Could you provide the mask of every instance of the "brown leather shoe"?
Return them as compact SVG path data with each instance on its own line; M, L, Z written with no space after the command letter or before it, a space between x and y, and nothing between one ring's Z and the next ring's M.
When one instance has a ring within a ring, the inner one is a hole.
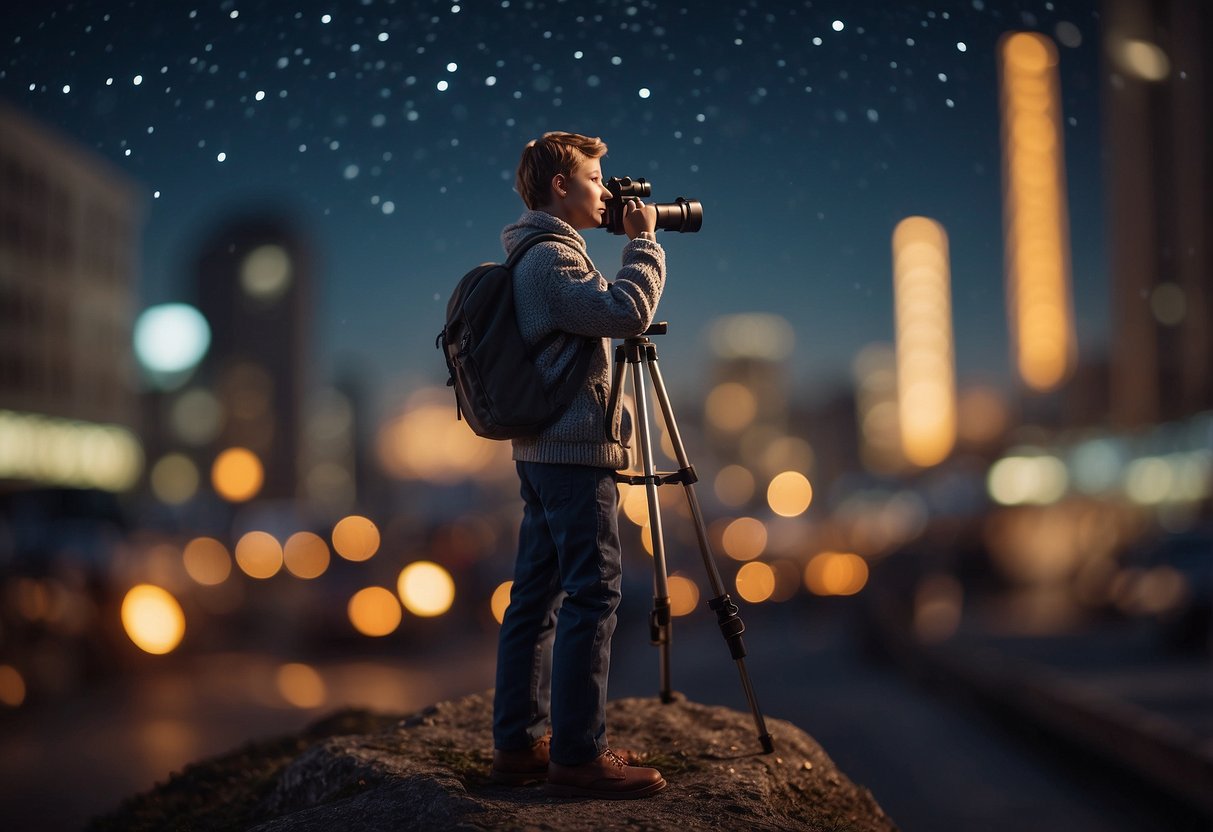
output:
M550 734L535 741L529 749L509 750L494 749L491 779L499 784L521 786L543 782L548 776Z
M532 785L547 780L550 755L551 734L548 734L535 742L530 749L507 751L494 749L491 776L492 781L505 785ZM613 750L613 754L630 766L638 763L642 757L632 751L620 748Z
M600 756L584 764L576 766L564 766L554 762L549 763L547 783L544 788L548 794L563 797L580 797L604 799L634 799L648 797L664 789L667 783L656 769L630 765L614 752L607 750Z

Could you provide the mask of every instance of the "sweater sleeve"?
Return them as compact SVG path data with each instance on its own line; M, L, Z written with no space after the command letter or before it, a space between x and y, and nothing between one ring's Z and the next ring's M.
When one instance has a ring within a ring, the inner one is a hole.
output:
M623 251L623 264L614 282L606 284L599 272L587 266L587 261L567 246L554 243L541 243L526 255L526 270L532 274L544 274L541 291L549 310L551 324L558 329L578 335L596 337L624 338L642 333L651 322L664 287L665 275L665 252L658 243L643 239L629 241Z

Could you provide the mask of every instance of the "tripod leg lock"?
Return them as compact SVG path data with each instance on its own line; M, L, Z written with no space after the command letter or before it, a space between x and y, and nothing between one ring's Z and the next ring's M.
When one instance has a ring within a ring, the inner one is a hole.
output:
M669 629L671 618L670 598L654 598L654 608L650 614L650 640L653 645L658 646L668 643Z
M738 615L739 609L727 593L709 601L709 607L716 612L721 631L728 645L733 659L738 660L743 658L747 655L742 636L746 627Z

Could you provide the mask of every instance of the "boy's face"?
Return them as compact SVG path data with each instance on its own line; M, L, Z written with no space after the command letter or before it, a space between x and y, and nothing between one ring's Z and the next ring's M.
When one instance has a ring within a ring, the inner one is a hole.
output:
M596 159L585 159L567 176L561 175L555 178L554 191L556 205L560 207L563 219L578 230L598 228L606 214L606 202L612 194L603 184L600 162Z

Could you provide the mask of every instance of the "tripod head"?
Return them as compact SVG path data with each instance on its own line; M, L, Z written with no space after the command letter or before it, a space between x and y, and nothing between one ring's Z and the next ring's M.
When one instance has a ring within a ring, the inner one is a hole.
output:
M643 337L658 335L665 335L668 331L668 322L662 321L651 324L649 328L645 330L642 334Z

